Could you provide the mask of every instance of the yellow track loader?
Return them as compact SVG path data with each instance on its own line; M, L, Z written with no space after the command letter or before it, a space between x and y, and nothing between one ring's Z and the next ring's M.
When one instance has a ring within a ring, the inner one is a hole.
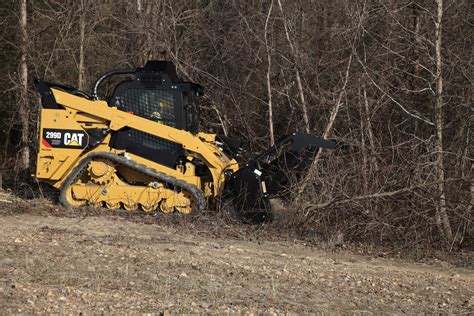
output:
M165 213L176 212L185 213L198 212L218 201L230 201L241 217L264 219L272 216L268 199L282 190L289 181L288 172L302 175L319 148L334 148L334 141L321 139L308 134L296 133L283 137L273 146L263 153L254 157L243 157L239 142L225 136L197 131L199 116L196 99L203 94L203 87L194 83L181 81L177 76L173 63L164 61L148 61L144 67L132 70L124 69L109 71L96 80L91 94L65 85L38 80L34 82L42 101L38 134L39 142L35 176L60 190L60 202L67 206L80 206L87 205L132 211L140 208L146 212L158 210ZM103 81L114 76L124 77L109 96L99 98L98 90Z

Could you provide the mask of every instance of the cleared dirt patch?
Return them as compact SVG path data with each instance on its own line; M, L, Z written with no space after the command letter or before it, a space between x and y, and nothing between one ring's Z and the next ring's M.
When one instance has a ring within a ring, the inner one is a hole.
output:
M474 270L453 268L449 265L436 266L322 251L293 242L249 242L184 233L177 228L131 221L121 218L99 217L71 218L25 214L0 216L2 231L0 239L0 309L3 313L32 312L123 312L127 311L146 312L238 312L261 311L300 312L333 311L409 313L430 312L472 312L474 307Z

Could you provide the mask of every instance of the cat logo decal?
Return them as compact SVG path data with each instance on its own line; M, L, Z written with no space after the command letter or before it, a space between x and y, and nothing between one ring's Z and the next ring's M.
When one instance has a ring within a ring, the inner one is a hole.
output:
M71 130L49 129L43 129L43 136L41 141L42 145L46 148L67 148L82 149L86 147L88 143L88 135L82 130Z

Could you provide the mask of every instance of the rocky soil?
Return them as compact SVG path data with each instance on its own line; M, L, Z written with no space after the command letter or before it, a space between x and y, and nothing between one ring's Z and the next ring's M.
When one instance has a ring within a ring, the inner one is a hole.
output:
M55 216L44 214L38 215L33 212L0 212L0 313L115 313L119 312L162 313L208 312L260 313L287 312L302 313L324 311L360 313L412 313L429 312L474 313L474 271L470 268L457 268L445 262L419 263L375 256L362 256L343 250L326 251L291 240L272 241L268 239L253 241L240 238L214 237L198 228L184 230L179 226L141 221L132 221L123 217L99 216ZM11 204L0 202L0 208L12 208Z

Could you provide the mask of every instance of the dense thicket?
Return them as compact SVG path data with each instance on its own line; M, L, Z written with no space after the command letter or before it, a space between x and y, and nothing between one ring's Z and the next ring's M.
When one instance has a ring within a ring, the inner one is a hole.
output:
M42 78L88 89L97 76L109 69L141 66L147 59L165 59L174 61L182 78L205 84L207 92L202 104L202 126L209 131L221 131L246 139L252 151L260 151L281 135L297 129L337 139L348 145L336 151L320 153L305 180L295 184L289 196L289 224L306 234L312 232L324 236L341 235L354 240L402 241L411 244L443 243L450 248L461 245L473 246L473 204L474 200L472 126L473 71L472 66L473 7L470 0L409 0L231 1L137 0L133 1L89 0L5 0L0 3L1 31L0 51L2 75L0 79L1 167L6 176L14 177L25 165L24 146L28 145L32 152L29 158L31 169L34 163L35 135L38 99L32 84L33 78ZM22 95L22 53L26 55L28 94ZM26 41L22 33L21 2L26 2Z

